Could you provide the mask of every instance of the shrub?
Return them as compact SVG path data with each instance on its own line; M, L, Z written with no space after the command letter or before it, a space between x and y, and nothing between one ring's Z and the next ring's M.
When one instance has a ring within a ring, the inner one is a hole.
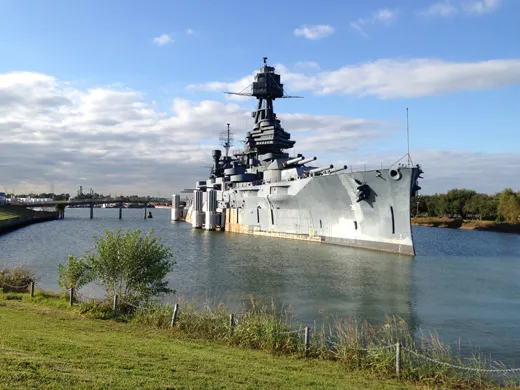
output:
M163 293L175 292L168 287L168 282L163 279L173 268L175 262L171 260L171 251L160 243L160 239L153 235L153 229L142 237L140 230L128 231L121 235L121 229L114 232L106 230L104 238L94 237L96 253L86 253L84 259L86 264L90 267L94 276L106 290L109 296L117 295L124 300L138 302L148 301L153 297Z
M64 292L74 287L74 293L76 296L78 290L83 286L89 283L93 278L92 272L85 262L82 258L78 258L69 254L67 268L61 264L58 265L59 277L59 284Z
M22 264L18 264L10 267L4 266L0 269L0 287L4 293L11 292L20 292L27 291L28 287L30 283L35 281L35 274L33 270Z

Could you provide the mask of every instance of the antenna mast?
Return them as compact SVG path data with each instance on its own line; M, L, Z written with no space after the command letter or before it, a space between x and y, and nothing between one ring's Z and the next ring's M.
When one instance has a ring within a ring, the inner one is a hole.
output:
M233 139L233 133L230 132L230 125L231 124L227 123L227 130L221 133L220 136L221 145L225 148L225 155L226 161L228 158L229 150L232 145Z
M409 122L408 107L406 107L406 114L407 132L407 150L408 162L408 166L410 166L413 164L411 158L410 154L409 135Z

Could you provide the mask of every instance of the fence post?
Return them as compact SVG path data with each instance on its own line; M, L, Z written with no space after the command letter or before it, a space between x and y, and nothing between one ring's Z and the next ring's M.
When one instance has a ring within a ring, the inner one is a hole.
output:
M229 317L229 324L230 332L230 336L233 336L235 323L234 319L234 315L232 312Z
M401 344L402 343L398 342L396 344L396 373L397 379L400 379L401 359Z
M34 293L35 285L34 281L31 281L30 286L30 296L33 297L34 297Z
M174 310L172 316L170 327L173 327L175 324L177 320L177 319L179 304L175 304L174 306Z
M74 297L74 289L72 286L69 290L69 306L72 306L73 305Z
M118 307L118 295L116 295L118 294L114 295L113 308L114 317L118 316L117 315Z
M309 327L305 327L304 330L304 334L305 352L305 356L308 357L310 350L310 332Z

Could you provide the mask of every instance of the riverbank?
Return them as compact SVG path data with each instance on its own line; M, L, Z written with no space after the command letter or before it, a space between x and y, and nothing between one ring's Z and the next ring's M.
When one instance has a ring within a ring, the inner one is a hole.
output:
M3 205L0 208L0 235L16 229L36 223L58 219L59 213L56 211L34 211L34 210L19 206Z
M280 388L403 389L424 388L501 389L487 373L471 371L476 369L485 371L488 364L482 355L463 360L452 354L435 336L416 345L402 320L390 317L383 327L372 327L366 323L348 322L336 323L343 335L332 344L326 340L329 330L312 328L309 347L303 347L301 330L292 330L284 320L273 315L268 307L251 300L252 307L235 317L234 331L230 332L228 311L220 305L214 309L180 299L180 312L173 328L170 323L172 306L154 305L139 309L120 300L117 318L113 314L112 301L80 301L70 307L64 296L37 290L34 298L26 293L0 292L0 315L2 319L2 343L0 347L0 383L7 384L7 388L28 388L38 384L38 388L107 388ZM401 339L401 378L397 379L395 373L396 357L395 338ZM444 363L439 365L413 358L421 355ZM509 377L506 388L515 388L515 377ZM469 371L450 368L444 364L469 367ZM502 369L506 367L499 362L494 364Z
M450 228L454 229L490 231L508 233L520 233L520 224L498 223L492 221L472 220L455 219L446 217L414 217L412 220L412 225L421 226Z
M336 389L409 389L416 388L391 380L378 379L375 375L365 372L346 371L339 362L312 360L275 356L265 352L226 345L222 342L194 339L170 330L153 328L132 322L128 323L88 318L68 308L65 300L45 297L39 292L32 303L27 296L0 294L0 313L2 320L2 342L0 346L0 387L12 389L33 388L45 389L64 388L87 389L107 388L116 389L140 388L145 389L172 388L272 388L295 389L305 388Z

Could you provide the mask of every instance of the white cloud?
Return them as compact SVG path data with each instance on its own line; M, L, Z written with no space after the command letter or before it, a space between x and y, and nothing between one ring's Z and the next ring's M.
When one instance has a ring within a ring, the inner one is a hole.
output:
M245 124L251 125L250 112L237 105L208 100L193 102L178 98L173 99L171 109L167 112L160 111L154 103L146 103L139 92L130 89L100 88L81 90L47 75L26 72L0 74L0 147L3 156L0 161L1 185L20 193L31 191L41 192L49 190L49 183L53 182L57 191L74 192L80 184L105 193L170 194L183 188L191 188L195 181L207 177L207 169L201 166L211 164L211 150L217 146L219 129L225 130L225 123L231 123L239 149L245 132ZM331 149L325 140L334 138L334 151L352 149L365 139L383 137L389 123L335 116L279 113L279 117L287 130L293 134L298 152L316 153Z
M189 28L187 29L186 30L186 34L189 35L194 35L195 33L195 31L193 29Z
M383 59L357 65L348 65L338 69L329 71L322 71L311 75L300 72L294 72L282 65L276 65L277 69L283 77L285 86L292 92L299 91L312 91L318 95L341 94L349 94L361 96L375 96L381 99L408 98L437 95L461 91L484 90L520 84L520 59L500 60L493 60L477 62L449 62L436 59L416 59L404 60ZM224 90L231 90L236 91L247 87L253 80L254 73L237 81L229 83L219 82L212 82L200 85L192 85L188 88L219 91Z
M498 8L502 0L470 0L463 3L463 7L468 13L483 14L491 12Z
M496 10L501 4L501 0L445 0L433 3L425 9L419 12L419 15L433 17L449 17L459 13L470 14L475 14L479 15L489 13Z
M365 37L369 37L365 29L367 26L376 24L377 23L389 24L395 21L397 17L397 11L385 8L377 11L369 18L360 18L350 23L351 27L356 30Z
M422 189L420 193L425 194L442 193L454 188L466 188L485 193L493 194L502 190L507 187L511 187L515 190L520 190L520 186L516 180L518 166L520 166L520 153L489 153L449 150L438 150L412 149L411 154L414 164L420 164L424 171L423 178L419 183ZM392 153L388 151L384 153L357 155L350 155L349 165L355 170L364 169L365 164L368 169L376 169L382 165L387 168L406 152L396 152ZM406 163L406 159L400 162Z
M318 70L320 69L320 65L316 62L310 61L300 61L295 64L295 68L302 70Z
M316 40L324 38L330 35L334 32L334 28L330 25L302 25L301 27L294 29L293 34L296 36L301 36L311 40Z
M158 46L163 46L174 42L174 40L167 34L163 34L153 39L153 43Z
M451 3L452 2L448 0L446 1L438 2L432 4L424 10L419 13L424 16L435 17L449 17L457 13L457 8Z

